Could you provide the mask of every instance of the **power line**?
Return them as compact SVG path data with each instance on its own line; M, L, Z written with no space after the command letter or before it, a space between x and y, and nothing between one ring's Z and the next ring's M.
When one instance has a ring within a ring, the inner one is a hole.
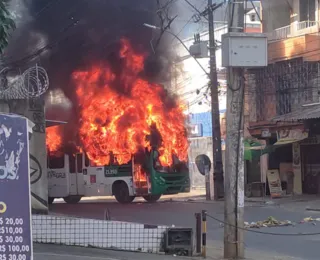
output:
M187 4L193 8L199 15L200 17L203 16L208 22L208 18L204 16L203 15L196 7L187 0L184 0Z
M176 35L179 36L181 33L188 25L194 17L194 16L193 14L190 18L179 31ZM172 43L177 39L173 38Z
M44 52L47 50L52 49L62 42L68 39L68 34L65 38L61 38L51 43L49 43L41 47L35 48L32 53L25 56L24 57L14 61L8 61L4 62L3 66L15 66L20 65L38 57ZM72 20L68 25L61 30L60 31L58 35L59 36L64 33L78 24L79 20ZM70 13L74 12L76 8L77 8L83 4L85 0L79 0L73 5L71 9L68 13ZM37 13L40 13L44 11L44 10L48 10L48 7L54 2L58 3L57 2L62 0L54 0L50 2L43 8Z
M195 14L191 14L193 15L188 19L190 20L187 20L183 27L182 27L176 35L179 36L184 29L189 25L192 20L193 19L195 18ZM206 2L204 2L204 4L200 7L203 8L206 4ZM172 43L176 40L175 37L172 41ZM194 23L199 23L195 21Z
M52 0L41 9L40 10L40 11L35 14L35 18L37 18L40 14L46 10L48 10L52 7L49 7L53 5L52 4L56 3L62 0Z

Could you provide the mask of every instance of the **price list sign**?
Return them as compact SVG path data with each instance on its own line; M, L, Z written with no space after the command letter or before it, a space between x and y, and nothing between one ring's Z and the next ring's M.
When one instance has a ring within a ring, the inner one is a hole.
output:
M31 222L30 182L29 173L29 140L28 123L27 119L16 115L0 114L0 260L32 260L32 245Z

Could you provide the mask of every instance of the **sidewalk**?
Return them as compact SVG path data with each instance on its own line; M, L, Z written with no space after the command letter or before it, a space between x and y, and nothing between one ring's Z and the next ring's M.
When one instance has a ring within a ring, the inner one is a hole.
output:
M247 206L252 206L256 205L263 206L277 206L289 209L289 210L302 211L308 210L311 211L320 211L320 196L314 195L297 195L293 196L286 196L277 199L273 199L269 196L263 197L255 197L245 198L245 202ZM181 194L169 196L163 196L162 201L164 202L169 201L178 202L201 203L209 204L216 203L216 201L207 201L206 199L205 190L194 190L187 194Z
M264 205L275 205L288 210L303 212L306 211L316 211L320 212L320 196L316 195L297 195L293 196L287 196L277 199L271 199L270 197L260 198L246 198L246 202L254 203Z
M140 253L107 250L103 250L91 248L83 248L68 246L53 245L35 244L34 247L34 260L44 260L42 259L51 260L172 260L176 259L187 260L194 260L203 259L200 257L184 257L163 255ZM256 252L246 249L245 253L248 260L304 260L301 259L283 256L277 256L273 254L268 254L260 252ZM223 254L223 245L219 246L207 246L207 259L214 260L223 260L222 256ZM220 242L214 241L207 241L212 245Z
M286 256L280 256L276 254L270 252L270 253L259 252L248 249L245 249L245 254L246 260L302 260L304 259L290 257ZM205 259L218 260L223 260L223 246L222 244L219 246L208 246L207 249L207 258ZM209 242L209 245L215 243L215 244L218 242Z
M34 260L172 260L177 259L177 257L164 255L141 253L129 252L121 251L105 250L90 248L85 248L69 246L52 245L38 244L34 244ZM179 258L180 259L190 259L191 258Z

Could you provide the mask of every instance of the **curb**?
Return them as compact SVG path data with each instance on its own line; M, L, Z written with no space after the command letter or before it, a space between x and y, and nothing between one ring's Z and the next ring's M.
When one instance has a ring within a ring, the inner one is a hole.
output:
M320 212L320 208L311 208L307 207L306 210L309 211L313 211Z

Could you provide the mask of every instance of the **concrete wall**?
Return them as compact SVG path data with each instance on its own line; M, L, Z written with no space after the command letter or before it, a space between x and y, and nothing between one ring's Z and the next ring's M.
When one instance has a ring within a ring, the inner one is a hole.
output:
M262 7L263 32L268 33L266 32L271 32L276 29L279 28L290 25L291 6L292 8L293 4L292 0L288 0L284 1L280 0L263 0L261 1Z
M32 121L35 125L33 128L33 133L29 143L30 157L30 165L32 205L32 209L34 213L46 214L48 211L48 191L47 168L47 160L45 138L46 140L45 131L45 122L44 99L39 99L19 100L1 101L0 106L0 112L8 112L23 115Z
M194 189L201 188L205 188L205 176L201 175L197 168L195 164L195 159L198 155L202 154L206 154L210 159L212 163L214 161L213 160L212 137L203 137L199 138L193 138L188 141L192 142L190 143L189 156L189 165L190 171L191 187ZM222 150L223 162L223 166L224 164L225 152L223 151ZM213 163L212 165L211 172L213 171Z

